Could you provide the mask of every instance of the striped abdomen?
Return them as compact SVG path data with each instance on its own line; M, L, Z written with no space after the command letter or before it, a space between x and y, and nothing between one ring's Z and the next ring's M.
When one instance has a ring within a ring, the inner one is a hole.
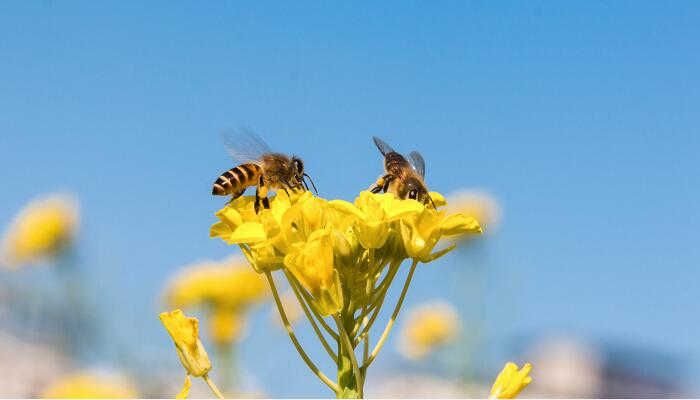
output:
M405 157L398 153L393 151L386 154L384 162L386 171L400 178L404 177L403 176L403 172L405 168L410 168L410 164L408 162Z
M220 175L213 185L212 194L222 196L230 194L240 195L247 187L257 185L262 171L261 167L253 163L248 163L240 165L229 170Z

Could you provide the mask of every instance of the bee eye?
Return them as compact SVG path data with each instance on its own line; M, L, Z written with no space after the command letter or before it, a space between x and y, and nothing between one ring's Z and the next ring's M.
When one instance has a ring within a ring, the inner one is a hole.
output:
M409 193L409 198L412 199L416 200L417 198L417 191L416 189L412 189Z
M303 165L302 161L298 159L294 159L294 165L297 170L297 171L301 173L303 170Z

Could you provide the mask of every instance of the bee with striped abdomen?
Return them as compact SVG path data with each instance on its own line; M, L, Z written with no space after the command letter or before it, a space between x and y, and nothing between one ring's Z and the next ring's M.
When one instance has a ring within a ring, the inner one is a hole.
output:
M385 142L377 137L373 137L374 142L384 157L384 164L385 174L380 177L370 189L374 193L378 193L382 191L392 193L397 197L401 199L414 199L425 205L429 200L435 208L435 205L429 194L424 180L425 172L425 162L422 156L416 151L412 151L409 155L408 159L394 150Z
M304 179L308 177L315 191L315 186L309 175L305 173L303 161L298 157L273 152L259 137L250 131L245 130L234 134L224 134L224 141L228 152L241 164L222 173L213 184L212 194L220 196L232 195L231 201L242 195L248 187L256 186L255 212L257 212L261 205L266 208L270 208L267 196L268 189L297 190L309 190L309 186Z

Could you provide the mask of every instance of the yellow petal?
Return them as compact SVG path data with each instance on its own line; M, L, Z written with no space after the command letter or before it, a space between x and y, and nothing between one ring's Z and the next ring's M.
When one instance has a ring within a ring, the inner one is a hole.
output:
M532 380L529 374L532 368L531 364L527 363L519 371L516 364L509 361L498 376L491 389L491 398L515 398L524 388L530 384Z
M332 200L327 203L332 207L349 214L353 215L359 219L364 221L366 218L365 214L358 208L353 204L343 200Z
M461 214L452 214L441 223L441 227L443 231L443 235L448 236L466 233L481 233L482 229L479 224L479 223L475 218Z
M228 240L232 243L257 243L262 241L266 239L265 232L262 224L255 222L246 222L239 226L233 233Z
M232 231L230 227L224 222L220 221L212 225L210 232L210 237L221 237L227 239L231 237Z
M191 379L189 374L187 374L185 379L183 388L180 393L177 394L176 399L186 399L189 393L191 386Z
M395 200L389 207L385 208L386 216L386 220L391 221L416 213L421 212L425 208L422 204L415 200L409 199L405 200Z
M220 218L222 222L226 223L231 229L235 229L235 228L243 223L243 220L240 213L234 208L230 206L228 206L216 213L216 216Z
M447 205L447 201L443 195L437 192L432 192L432 191L428 193L435 204L436 207L440 207L445 206Z

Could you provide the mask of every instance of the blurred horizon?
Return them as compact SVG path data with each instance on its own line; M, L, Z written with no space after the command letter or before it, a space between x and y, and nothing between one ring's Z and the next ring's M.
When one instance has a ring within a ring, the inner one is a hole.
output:
M211 2L205 6L184 2L5 2L0 7L0 134L0 226L4 229L29 200L61 190L76 194L81 206L77 255L101 322L106 346L91 356L95 364L123 368L132 361L147 373L149 365L170 367L175 395L182 375L171 341L157 317L166 308L161 297L167 281L182 267L203 260L221 260L240 251L208 236L224 198L211 196L211 185L220 173L234 166L219 137L224 128L246 126L256 131L274 150L302 156L322 198L352 200L382 173L382 160L370 137L379 136L403 154L418 149L426 159L428 188L448 196L461 190L489 192L503 212L498 228L431 265L420 265L405 304L408 308L436 298L450 300L465 315L475 310L485 339L479 375L493 377L507 360L524 361L531 342L543 337L574 337L600 347L633 348L631 365L649 359L678 364L678 380L688 396L700 396L700 320L696 319L700 220L700 2L447 2L437 5L420 2L289 3ZM328 396L327 391L303 365L283 331L269 323L269 302L255 311L237 355L246 385L273 397ZM1 285L16 289L52 287L52 268L0 271ZM426 367L403 360L396 351L397 335L391 336L367 388L379 387L382 375ZM483 297L465 292L461 274L484 280ZM662 374L660 365L637 366L646 373ZM321 358L323 349L312 348L311 357ZM401 288L393 287L389 295L394 300ZM314 339L305 328L301 338ZM334 366L320 363L331 374Z

